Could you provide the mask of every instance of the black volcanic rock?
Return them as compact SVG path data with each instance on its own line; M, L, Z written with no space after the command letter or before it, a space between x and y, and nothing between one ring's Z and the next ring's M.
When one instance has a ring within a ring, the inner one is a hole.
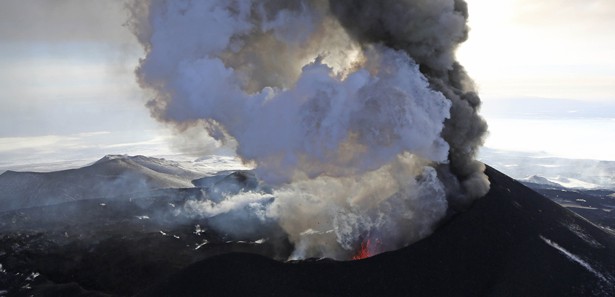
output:
M206 218L177 215L185 202L203 199L202 188L184 189L166 189L147 192L144 196L132 195L103 199L90 199L0 212L0 296L108 296L131 296L146 287L195 262L220 254L235 252L247 252L265 255L269 258L286 259L290 252L290 245L282 231L273 229L260 240L238 239L216 231L210 225L216 223L218 216Z
M490 192L467 211L453 216L431 236L401 250L385 253L360 261L315 260L279 262L288 257L291 247L281 230L274 230L262 240L233 238L214 230L217 217L207 218L175 217L175 210L185 202L206 199L203 193L213 189L254 190L250 174L226 172L218 174L213 182L202 188L155 190L143 196L128 195L109 199L92 199L0 212L0 296L207 296L613 296L615 292L615 239L611 234L497 171L487 168L492 185Z
M281 263L260 256L248 254L227 254L207 259L190 266L143 292L138 296L615 296L615 237L584 219L495 170L488 167L487 172L492 184L489 194L475 202L471 209L455 216L428 238L400 250L381 254L364 260L343 262L331 261L312 261Z

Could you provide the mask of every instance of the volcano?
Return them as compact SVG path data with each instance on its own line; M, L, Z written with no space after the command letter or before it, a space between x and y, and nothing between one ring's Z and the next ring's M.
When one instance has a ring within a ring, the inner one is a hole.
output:
M452 215L439 226L433 235L404 248L376 255L362 260L338 261L327 259L310 259L295 261L281 261L288 257L292 245L284 239L282 230L273 230L262 240L241 241L209 229L207 220L195 218L178 221L164 213L182 200L199 199L200 188L160 190L148 193L149 197L134 198L92 199L0 212L0 295L15 296L342 296L613 296L615 292L615 236L494 169L487 166L486 172L491 182L491 189L485 196L475 201L467 211ZM247 172L226 173L219 179L246 183Z
M144 292L141 296L248 296L510 296L612 296L615 292L615 237L593 225L584 219L529 189L492 168L488 168L487 173L492 184L491 189L486 196L476 201L469 211L456 215L430 237L400 250L382 254L360 261L339 262L323 260L281 263L250 254L229 254L208 259L190 266L165 281Z

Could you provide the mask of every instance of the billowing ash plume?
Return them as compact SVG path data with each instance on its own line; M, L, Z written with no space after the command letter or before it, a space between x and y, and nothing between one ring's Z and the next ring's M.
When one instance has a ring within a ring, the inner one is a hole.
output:
M231 139L237 143L237 154L246 161L255 164L257 176L274 188L270 194L249 193L230 195L220 202L189 203L185 212L209 216L240 209L251 211L251 217L262 223L273 221L284 229L295 246L294 258L317 257L349 258L365 240L373 240L375 252L402 247L428 235L445 215L449 204L462 205L487 192L488 182L474 156L487 127L477 113L480 101L469 78L453 56L456 46L467 38L465 2L452 0L358 1L354 0L168 1L136 1L131 7L134 15L131 25L147 53L136 72L141 86L153 92L153 99L147 104L155 118L182 126L206 123L211 135L220 140ZM237 228L218 224L223 231L232 233Z

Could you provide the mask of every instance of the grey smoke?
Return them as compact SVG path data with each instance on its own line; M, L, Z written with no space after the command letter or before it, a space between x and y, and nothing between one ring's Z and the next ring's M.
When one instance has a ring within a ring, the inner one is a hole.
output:
M260 221L276 221L294 244L296 258L320 256L348 259L365 238L380 241L377 252L398 248L427 236L445 215L448 207L463 205L487 192L489 186L482 165L473 159L487 127L477 113L480 103L472 82L453 56L456 46L467 38L467 9L464 1L337 1L315 0L293 1L211 1L136 1L130 6L133 14L130 24L147 53L136 72L140 85L154 94L148 106L156 119L183 127L192 123L205 124L217 140L235 142L237 154L247 162L254 163L257 176L273 186L273 193L229 195L219 202L209 201L187 205L186 213L207 217L252 208Z
M455 61L454 53L457 46L468 38L467 20L469 15L467 4L464 0L415 0L397 1L393 0L371 1L338 0L330 2L332 11L352 36L363 44L382 43L392 48L406 51L421 67L421 72L429 79L431 87L441 92L452 102L450 119L446 120L442 135L450 147L449 155L450 169L461 183L462 197L473 198L483 195L488 189L489 183L483 172L484 166L474 159L478 149L483 143L483 138L487 130L486 122L477 114L481 104L474 84L461 65Z

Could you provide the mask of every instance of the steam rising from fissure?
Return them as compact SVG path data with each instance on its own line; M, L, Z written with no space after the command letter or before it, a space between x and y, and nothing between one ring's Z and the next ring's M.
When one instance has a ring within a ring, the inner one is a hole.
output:
M487 192L489 186L481 164L473 159L487 126L477 113L480 103L472 82L454 58L455 47L467 38L466 20L468 16L465 2L452 0L360 1L351 0L171 1L135 1L131 6L133 17L130 23L147 53L136 72L141 87L153 92L153 99L147 104L155 118L184 127L196 123L205 123L211 136L221 141L236 141L236 152L244 161L254 163L256 175L273 189L268 193L251 192L225 196L221 201L192 202L184 206L189 215L211 216L228 212L246 213L243 219L219 223L220 231L233 233L242 228L237 224L277 224L285 231L295 247L293 258L326 257L348 260L366 239L378 240L381 252L401 247L429 235L451 206L461 206Z

